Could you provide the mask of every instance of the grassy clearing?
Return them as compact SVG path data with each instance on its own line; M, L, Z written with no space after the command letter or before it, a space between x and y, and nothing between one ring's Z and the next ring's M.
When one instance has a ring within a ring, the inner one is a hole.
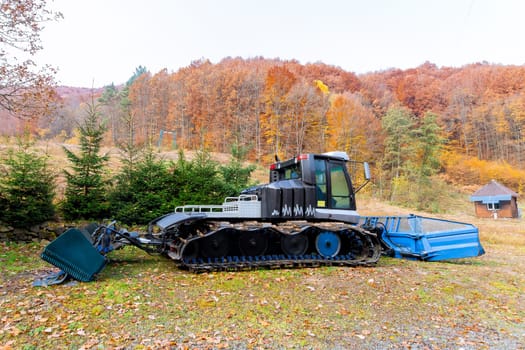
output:
M33 288L31 282L55 269L38 257L44 246L37 244L0 244L0 349L156 349L160 348L205 349L237 348L246 349L286 348L339 349L510 349L525 348L525 233L525 222L516 220L477 220L463 203L460 209L466 214L442 215L446 219L473 223L479 227L481 240L487 253L481 257L448 262L430 263L384 258L374 268L327 268L284 270L260 270L230 273L193 274L177 269L172 262L162 257L152 256L130 247L111 253L111 261L95 282L70 284L43 288ZM414 211L360 197L358 205L362 215L392 215L407 214ZM56 163L57 171L63 166Z
M53 268L38 258L42 247L37 245L3 244L0 258L3 267L0 282L0 346L9 349L63 348L67 349L162 348L360 348L504 349L524 347L525 325L524 226L520 221L478 221L487 254L481 257L450 262L430 263L384 258L373 268L329 268L282 270L262 270L228 273L192 274L179 270L163 257L150 256L134 248L129 247L111 254L112 260L95 282L40 288L31 287L32 280ZM510 234L510 243L502 238Z

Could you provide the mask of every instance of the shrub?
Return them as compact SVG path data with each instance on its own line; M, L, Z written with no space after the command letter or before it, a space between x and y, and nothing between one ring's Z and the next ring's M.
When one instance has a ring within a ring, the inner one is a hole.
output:
M16 150L10 149L4 161L3 175L0 179L0 220L15 227L26 228L46 221L54 217L55 212L55 208L53 204L55 184L54 181L54 175L48 167L47 156L40 155L31 148L32 144L27 141L20 141Z

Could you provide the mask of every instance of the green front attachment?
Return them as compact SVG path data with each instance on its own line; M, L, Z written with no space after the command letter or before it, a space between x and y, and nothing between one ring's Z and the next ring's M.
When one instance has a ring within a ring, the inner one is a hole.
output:
M57 238L46 246L40 257L46 261L59 268L77 280L85 282L94 280L96 274L103 269L107 261L105 257L99 253L89 240L79 229L73 228L67 230Z

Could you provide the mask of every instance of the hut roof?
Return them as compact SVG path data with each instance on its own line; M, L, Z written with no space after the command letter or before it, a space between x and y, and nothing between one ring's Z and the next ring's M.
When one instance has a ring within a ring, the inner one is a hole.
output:
M484 203L495 203L504 200L511 200L514 196L514 198L518 198L518 194L501 184L494 180L492 181L472 194L470 200L473 202L477 201L481 201Z

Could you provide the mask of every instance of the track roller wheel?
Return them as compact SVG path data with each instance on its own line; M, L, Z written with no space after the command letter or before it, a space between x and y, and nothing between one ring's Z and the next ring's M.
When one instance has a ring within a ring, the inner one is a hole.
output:
M259 231L252 232L241 232L239 238L239 247L243 255L250 256L258 256L262 255L266 252L268 245L268 240L266 236L263 232Z
M182 256L186 259L192 259L198 257L199 251L199 246L198 241L194 240L190 242L184 247L182 254Z
M288 255L297 256L305 254L308 248L308 237L302 233L297 234L289 235L288 234L282 235L281 242L281 247L284 253Z
M199 241L200 243L200 248L203 256L211 258L223 257L228 255L230 249L230 245L229 236L226 231L218 231L207 237L206 237Z
M369 253L368 248L370 246L369 242L365 241L366 237L354 233L350 235L348 239L350 243L350 253L355 257L361 258L365 258L368 254Z
M341 241L340 237L335 232L325 231L318 234L315 241L315 246L318 253L322 256L326 258L334 257L339 253L341 246Z

